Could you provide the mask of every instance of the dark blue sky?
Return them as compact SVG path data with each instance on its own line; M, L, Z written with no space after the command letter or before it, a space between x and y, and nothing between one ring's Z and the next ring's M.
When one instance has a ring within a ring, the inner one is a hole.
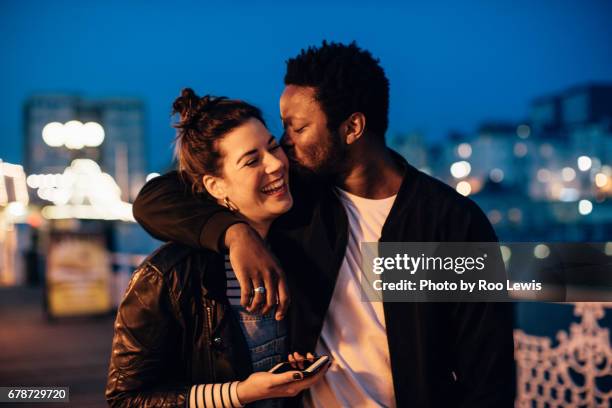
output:
M327 39L346 42L354 40L380 58L391 82L390 132L421 130L431 139L442 139L451 128L471 132L483 119L519 119L525 116L530 99L587 81L612 81L612 1L526 1L430 2L426 5L403 5L383 2L306 2L290 6L283 2L255 6L247 2L213 2L107 1L7 1L0 2L0 159L22 162L22 104L29 95L39 92L77 92L90 97L120 96L141 97L146 103L149 170L160 170L170 159L173 131L169 126L169 105L183 86L192 86L197 92L219 94L246 99L262 107L273 131L279 132L277 100L282 90L284 62L303 47Z

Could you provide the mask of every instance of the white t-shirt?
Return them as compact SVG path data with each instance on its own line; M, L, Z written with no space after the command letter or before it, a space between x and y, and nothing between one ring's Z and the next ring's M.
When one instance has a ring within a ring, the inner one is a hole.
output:
M310 388L310 393L305 399L306 406L317 408L348 407L395 407L395 399L383 307L383 303L362 301L360 282L362 256L360 249L361 242L379 242L382 229L396 196L377 200L362 198L341 190L337 189L348 218L348 244L319 340L316 347L316 354L330 354L334 362L322 380Z

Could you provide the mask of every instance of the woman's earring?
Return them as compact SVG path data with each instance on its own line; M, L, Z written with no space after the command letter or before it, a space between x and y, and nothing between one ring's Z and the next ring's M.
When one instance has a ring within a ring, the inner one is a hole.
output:
M234 212L238 212L239 210L237 206L233 203L232 203L228 197L225 197L224 200L224 204L230 211Z

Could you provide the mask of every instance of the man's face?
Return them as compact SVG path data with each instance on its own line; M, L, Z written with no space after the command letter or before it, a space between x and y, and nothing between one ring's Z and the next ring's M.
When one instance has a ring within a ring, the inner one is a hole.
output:
M315 96L315 89L311 87L305 87L293 85L288 85L281 96L280 101L280 113L285 131L281 142L291 162L300 169L320 175L336 174L345 157L345 147L337 132L331 132L327 126L327 118Z

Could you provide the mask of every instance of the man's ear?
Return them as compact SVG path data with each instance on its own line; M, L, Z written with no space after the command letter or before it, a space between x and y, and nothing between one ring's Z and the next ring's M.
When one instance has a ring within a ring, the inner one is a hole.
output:
M342 123L341 128L342 133L347 145L352 144L358 140L362 137L365 131L366 121L365 115L361 112L357 112L352 114Z
M227 195L225 189L224 183L222 179L218 177L210 175L203 175L202 180L203 184L208 193L216 199L219 200L223 200Z

